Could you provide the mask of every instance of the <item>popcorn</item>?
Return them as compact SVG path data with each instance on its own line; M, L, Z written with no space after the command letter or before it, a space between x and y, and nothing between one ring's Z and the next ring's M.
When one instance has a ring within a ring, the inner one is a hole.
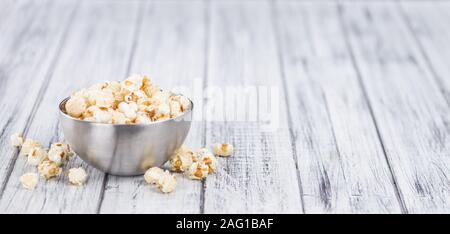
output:
M217 167L217 160L213 154L208 150L205 148L201 148L195 152L195 157L200 161L206 165L208 166L208 173L211 174L215 172Z
M14 134L10 137L11 145L14 147L21 147L24 142L24 140L21 134L20 133L16 133Z
M159 86L155 85L146 85L148 86L144 86L142 89L144 92L148 97L152 97L158 92L161 90Z
M65 106L66 112L71 116L77 118L81 116L86 109L87 107L86 101L83 97L77 96L73 96L66 102Z
M69 156L70 156L70 153L67 148L60 144L52 144L50 149L48 153L48 159L53 162L58 166L60 166L65 162L67 161Z
M179 103L182 111L183 112L189 109L191 105L191 104L190 100L186 97L181 95L171 96L171 100L175 101Z
M152 98L155 102L160 103L167 103L168 100L172 94L171 92L165 91L160 90L160 91L157 92L153 94Z
M86 171L82 168L80 167L78 168L73 168L69 170L68 174L69 182L74 185L79 186L83 185L86 181L88 176L87 175Z
M26 139L22 145L21 152L20 150L20 155L24 155L24 156L29 154L33 148L38 147L42 146L41 145L39 142L32 139Z
M88 96L88 101L89 105L94 105L100 107L105 107L107 108L112 106L115 100L113 93L111 90L104 89L102 90L93 90L89 91Z
M192 163L189 169L186 173L187 176L191 179L198 180L202 180L207 177L207 176L209 173L209 166L204 163L205 162L200 161Z
M111 123L114 124L126 124L128 120L124 114L118 111L114 111L112 112Z
M38 166L47 156L47 152L46 150L41 148L42 147L34 147L29 153L27 157L27 163L30 165Z
M164 170L160 168L156 167L151 167L153 168L148 169L144 175L144 177L145 181L149 184L157 184L160 177L164 172Z
M116 81L107 81L104 83L105 89L111 90L114 94L114 92L120 92L121 90L121 86L120 82Z
M152 122L151 118L149 118L147 114L143 112L141 112L137 114L137 117L135 121L136 124L150 124Z
M23 187L29 190L34 190L37 185L39 178L38 179L38 174L34 173L26 173L20 177L20 181Z
M177 183L176 178L173 174L172 176L169 171L165 171L165 172L161 174L158 180L157 185L161 192L165 193L169 193L173 191L175 188Z
M166 103L161 103L161 104L157 106L155 110L155 114L154 117L155 121L162 120L170 118L170 106Z
M149 77L138 75L132 75L123 81L107 81L103 83L93 85L87 89L83 89L72 94L66 105L66 110L69 115L75 118L82 120L100 123L115 124L148 124L155 121L159 121L179 116L189 109L191 101L185 97L180 95L176 95L171 92L161 90L158 86L151 83Z
M233 154L234 149L233 145L229 144L214 144L212 148L213 148L214 155L227 157Z
M134 121L137 117L137 112L136 114L137 109L138 109L136 104L135 103L131 103L121 102L118 106L118 111L124 114L126 118L127 118L132 121Z
M122 88L130 92L139 90L141 88L143 81L144 77L141 76L136 74L133 74L122 82L121 83Z
M171 101L169 102L170 110L170 114L172 118L174 118L182 114L182 109L180 103L176 101Z
M38 166L38 171L41 176L45 179L47 180L60 174L61 172L61 168L54 162L47 159L44 159Z
M97 108L99 109L94 110L93 115L94 121L100 123L110 123L112 122L112 118L113 116L111 112L108 108L104 107Z
M63 142L56 142L51 145L51 149L53 146L53 148L55 147L59 147L65 150L66 154L70 157L73 156L74 152L71 149L69 145Z
M183 172L188 170L192 164L192 163L197 161L197 159L194 155L192 151L183 145L176 151L170 160L171 170L177 172Z
M165 193L169 193L173 191L175 189L176 185L176 177L169 172L157 167L153 167L149 169L145 173L144 177L145 181L149 184L154 185L159 188L161 192Z

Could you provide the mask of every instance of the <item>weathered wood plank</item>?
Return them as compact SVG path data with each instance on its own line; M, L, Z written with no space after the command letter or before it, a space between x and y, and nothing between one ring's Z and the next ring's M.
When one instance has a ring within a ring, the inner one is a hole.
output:
M278 2L275 13L282 51L282 57L292 123L298 157L299 172L302 180L303 198L305 202L305 212L310 213L400 213L400 208L391 174L371 116L371 112L361 88L341 30L336 4L332 2Z
M344 28L347 33L351 50L372 108L389 161L408 212L416 213L437 212L450 212L450 184L448 179L450 162L449 154L450 140L448 123L450 114L448 106L433 77L394 3L389 2L377 3L343 3L341 9Z
M44 95L36 114L32 120L28 137L38 140L47 146L52 142L63 139L58 123L58 105L61 100L73 91L108 79L112 80L121 78L125 76L131 51L132 43L141 1L88 1L82 3L76 15L65 44L55 66L47 91ZM25 158L21 157L17 161L1 201L0 207L1 213L93 213L97 211L99 199L102 193L104 174L82 162L79 158L74 157L66 168L81 166L86 168L90 177L86 185L78 188L69 184L65 175L47 182L41 181L36 190L32 192L23 189L18 180L21 174L36 169L25 165ZM61 14L66 12L62 9L57 9ZM55 18L54 22L61 22Z
M17 132L23 132L27 130L26 126L30 116L35 112L34 103L41 98L41 90L45 90L49 74L65 34L67 25L71 17L71 13L75 8L75 1L56 2L48 1L16 1L12 3L8 1L4 11L0 16L0 91L4 98L0 98L0 108L3 112L0 116L0 194L1 197L17 156L17 149L10 147L10 136Z
M222 2L211 2L211 17L207 83L209 87L216 87L218 92L210 94L205 105L209 106L216 103L215 108L208 109L207 113L213 113L217 116L221 115L226 117L231 113L235 113L239 105L250 101L243 90L237 90L236 96L225 93L224 99L220 102L220 90L240 86L250 88L261 86L265 88L275 87L279 93L273 93L270 97L278 101L272 106L274 115L270 116L279 126L272 131L264 131L261 127L261 122L241 122L233 121L227 118L225 122L216 121L207 123L206 136L206 146L216 143L227 142L234 144L236 153L229 158L220 158L218 172L205 180L204 213L301 213L302 209L298 178L297 178L286 114L286 108L276 46L275 37L270 18L270 6L268 1L224 1ZM270 99L260 99L262 106L266 107L265 102L270 103ZM229 104L232 97L237 97L237 102ZM255 106L247 106L245 111L249 112ZM225 107L222 112L221 106ZM278 121L274 118L278 116Z
M206 36L205 29L206 18L205 20L206 5L204 1L172 1L168 2L156 1L146 7L142 24L130 71L132 73L148 74L154 82L169 90L175 87L189 87L182 93L195 98L192 87L194 79L198 78L197 82L202 90L202 78L204 77ZM142 176L134 177L121 177L109 176L100 212L105 213L199 213L202 187L201 182L190 180L181 174L177 174L177 189L170 194L163 194L150 186L144 181ZM189 147L198 148L202 146L203 132L203 123L199 121L194 121L185 143ZM194 99L195 107L201 109L200 100Z
M447 65L450 58L450 47L448 41L450 37L450 33L447 22L450 20L450 2L433 2L425 1L412 3L401 2L400 6L405 18L406 22L418 44L421 51L425 58L425 60L432 70L433 74L437 81L448 103L450 103L450 67Z

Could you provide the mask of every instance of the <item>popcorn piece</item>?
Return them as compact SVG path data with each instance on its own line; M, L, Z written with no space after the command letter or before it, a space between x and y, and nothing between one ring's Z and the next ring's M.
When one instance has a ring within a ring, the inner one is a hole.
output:
M47 152L46 150L41 148L42 147L34 147L29 153L28 155L27 162L30 165L36 166L40 164L47 156Z
M24 155L24 156L29 154L33 148L38 147L42 146L41 145L39 142L32 139L26 139L22 145L21 152L20 150L20 155Z
M131 103L129 104L125 102L121 102L118 106L118 111L124 114L126 118L131 119L129 120L134 121L137 117L137 112L136 114L137 109L138 109L136 104L135 103Z
M155 110L155 114L154 118L156 121L161 120L167 119L170 118L170 106L166 103L162 103L158 105Z
M72 96L66 103L65 108L67 113L71 116L77 118L81 116L86 109L87 107L86 101L83 97L76 95L78 96Z
M105 89L111 90L114 94L116 92L120 92L121 90L121 86L120 82L116 81L107 81L104 83Z
M124 101L128 103L136 102L141 99L146 98L146 94L142 91L140 90L136 90L138 91L133 91L128 94L124 96Z
M24 142L24 140L21 134L20 133L16 133L14 134L10 137L11 145L14 147L21 147Z
M180 105L182 112L183 112L190 109L191 104L190 100L186 97L181 95L176 95L171 97L171 100L177 101Z
M177 183L175 175L170 174L170 172L168 171L164 171L160 176L158 180L157 185L161 192L165 193L169 193L173 191L175 188Z
M135 121L136 124L148 124L152 122L152 120L148 117L149 116L145 113L142 112L137 114L137 117Z
M113 116L109 109L104 107L101 107L99 108L93 112L93 117L95 121L95 122L100 123L111 123L112 121Z
M182 109L180 103L176 101L171 101L169 102L170 110L170 114L172 118L176 117L182 114Z
M94 116L94 112L98 111L101 109L97 106L89 106L85 111L82 116L84 119L85 120L89 118L93 118L91 119L94 120L96 119L92 116Z
M74 185L79 186L83 185L86 182L87 178L88 177L86 172L83 168L79 167L80 168L74 168L70 169L68 174L69 182Z
M160 103L167 103L167 102L171 96L172 94L172 93L168 91L163 91L161 90L157 92L152 96L152 100L153 98L155 102Z
M37 173L26 173L20 177L20 181L23 187L29 190L34 190L37 185L39 178Z
M174 153L170 160L171 170L177 172L183 172L188 170L192 164L193 162L197 161L197 159L194 155L192 151L183 145Z
M233 145L229 144L214 144L212 148L213 148L214 155L227 157L233 154L234 149Z
M162 175L164 172L164 170L158 167L151 167L153 168L148 169L144 175L144 177L145 181L149 184L153 184L153 185L158 183L159 179Z
M51 145L51 149L53 147L59 147L65 150L66 154L70 157L74 155L74 153L70 147L70 145L63 142L56 142Z
M141 88L144 77L140 75L134 74L133 74L122 82L121 83L122 88L130 92L139 90Z
M52 145L48 153L48 159L53 162L58 166L60 166L65 162L68 160L69 154L65 148L60 146Z
M195 152L195 157L197 157L199 161L200 161L206 165L208 166L208 173L211 174L215 172L217 167L217 160L215 157L209 150L205 148L202 148Z
M105 89L101 90L92 90L88 91L88 101L89 105L94 105L100 107L104 107L108 108L112 106L115 100L115 98L112 92L112 91Z
M38 171L41 176L46 180L47 180L60 174L61 172L61 168L54 162L47 159L48 160L43 160L38 166Z
M162 90L160 88L160 87L156 85L146 85L148 86L144 86L142 89L148 97L152 97L157 93Z
M127 123L127 119L125 115L122 113L118 111L113 111L112 114L111 123L114 124L125 124Z
M206 178L209 173L209 166L204 163L205 162L199 161L197 162L192 163L189 169L186 173L187 175L190 179L201 180L205 178Z

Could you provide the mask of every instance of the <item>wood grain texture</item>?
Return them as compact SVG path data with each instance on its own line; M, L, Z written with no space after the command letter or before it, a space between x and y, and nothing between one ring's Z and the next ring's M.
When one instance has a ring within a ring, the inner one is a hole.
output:
M220 165L217 173L207 178L205 183L204 206L204 213L302 213L301 198L299 188L299 183L296 173L286 115L286 107L281 80L281 72L278 61L275 37L270 18L270 5L268 1L226 1L224 2L211 2L210 35L207 83L209 87L217 87L221 90L234 86L253 87L261 86L268 87L273 86L279 90L278 100L276 114L279 115L278 128L274 131L262 131L260 122L238 122L232 121L218 122L208 122L206 132L206 146L216 143L226 142L231 143L235 146L235 154L229 158L219 158ZM231 105L226 105L228 96L225 92L223 103L226 112L232 112L236 109ZM211 95L205 105L213 101L220 107L219 97ZM240 102L246 102L245 92L238 92ZM210 109L211 112L217 112L221 110Z
M450 67L447 65L450 58L450 47L448 41L450 37L450 31L448 30L447 23L450 19L450 2L432 2L426 1L413 4L407 4L403 2L398 4L404 16L404 18L419 48L431 70L438 84L448 103L450 104Z
M302 181L306 213L400 213L400 208L391 174L387 163L364 95L360 87L357 75L354 69L339 22L339 17L335 3L329 2L288 2L280 2L274 6L282 51L282 58L288 95L289 105L298 157L299 171Z
M332 1L251 0L245 1L185 0L111 1L2 0L0 5L0 92L3 96L0 103L0 213L314 213L450 213L450 135L450 69L447 62L450 58L449 38L450 1ZM150 75L153 81L168 89L176 88L193 99L196 104L195 115L214 114L225 121L195 121L185 144L197 148L220 142L232 143L236 149L232 158L220 158L218 172L202 183L177 174L178 186L174 193L162 194L146 184L141 176L128 178L107 176L74 157L64 169L82 165L90 175L87 185L79 188L69 185L65 175L47 182L41 181L36 190L28 191L20 187L19 178L23 173L34 171L10 144L9 137L19 131L48 145L64 138L58 124L57 104L72 91L106 80L121 80L130 73L142 73ZM278 94L271 117L279 119L276 131L265 130L262 122L240 122L228 118L245 102L244 111L257 110L272 100L263 98L253 106L249 105L249 91L241 88L274 87ZM200 94L204 86L213 91L203 98ZM211 106L217 101L223 105Z
M396 180L408 212L415 213L440 212L450 212L450 184L448 179L450 162L449 157L449 108L434 79L398 10L393 2L375 3L343 3L340 9L345 30L348 36L350 46L364 86L367 92L387 155L393 169Z
M183 90L183 94L194 97L191 89L195 78L202 89L205 66L206 24L205 14L207 6L204 1L156 1L146 5L142 24L136 43L136 47L132 61L130 73L149 74L153 82L165 89L171 90L175 87L186 87L188 90ZM121 177L109 176L100 212L105 213L200 213L200 207L202 187L201 182L187 179L183 174L177 174L177 189L170 194L164 194L146 183L142 176L134 177ZM185 143L188 147L199 148L203 145L203 123L199 121L193 122ZM195 107L201 109L200 100L194 99Z
M90 1L82 3L76 14L66 41L52 73L51 80L34 117L31 121L28 137L38 140L45 146L63 138L58 122L58 103L69 94L78 89L109 79L113 80L122 78L126 73L128 60L130 56L134 32L136 25L138 12L141 3L137 1L126 2L116 1ZM12 172L1 201L0 208L1 213L96 213L103 186L104 174L93 168L88 166L75 156L64 169L80 166L86 169L89 176L88 183L82 187L70 186L65 175L45 182L41 181L36 190L32 192L23 189L17 179L24 173L35 170L35 168L25 165L26 157L20 157L17 161ZM52 22L61 22L55 18ZM58 9L60 14L65 11Z
M35 111L35 102L40 99L46 87L47 80L60 46L63 40L67 25L70 20L71 13L75 8L75 1L56 2L48 1L18 1L12 2L8 1L3 3L5 12L0 15L0 91L4 98L0 98L0 108L3 112L0 116L0 196L2 195L9 177L18 153L16 148L10 146L10 136L16 132L20 133L28 131L27 123L30 117Z

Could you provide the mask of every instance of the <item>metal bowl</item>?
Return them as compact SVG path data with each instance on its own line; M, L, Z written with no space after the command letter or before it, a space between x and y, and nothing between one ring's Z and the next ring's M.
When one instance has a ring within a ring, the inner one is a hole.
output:
M102 171L110 174L124 176L142 175L150 167L157 166L161 166L168 161L173 152L181 146L185 139L189 131L191 125L193 105L192 100L190 109L178 117L161 121L157 121L150 124L137 124L133 125L115 124L105 124L79 120L68 115L65 109L65 104L69 98L65 98L59 105L60 115L60 121L66 141L69 143L75 153L89 164Z

